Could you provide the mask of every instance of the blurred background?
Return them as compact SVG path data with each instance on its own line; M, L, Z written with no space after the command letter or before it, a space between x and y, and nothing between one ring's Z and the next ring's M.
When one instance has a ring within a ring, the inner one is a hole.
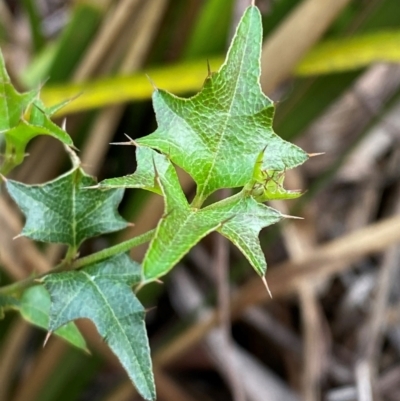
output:
M263 16L264 34L261 83L266 94L276 102L275 131L285 139L296 142L309 153L326 152L287 174L286 187L307 190L297 202L273 202L273 207L305 218L263 230L260 237L269 266L267 278L274 299L269 298L262 283L241 254L217 235L206 238L166 277L163 285L149 285L138 294L145 305L159 401L233 400L262 401L400 401L400 251L397 243L400 239L400 1L392 0L256 0ZM42 98L48 106L71 97L79 96L57 115L58 124L66 117L68 129L87 171L101 179L129 174L135 170L134 148L127 146L109 146L110 142L126 141L125 133L134 139L152 132L156 127L151 101L152 86L145 74L159 87L185 97L198 92L207 74L207 59L215 72L221 64L234 30L249 0L0 0L0 44L11 78L18 89L25 90L42 86ZM131 401L140 399L119 364L89 321L78 322L93 355L88 355L53 337L43 350L44 332L25 323L17 314L9 313L0 323L0 401ZM11 240L23 226L23 217L3 193L0 199L0 275L1 285L50 269L64 256L60 246L42 247L26 239ZM119 211L136 226L124 232L88 241L82 246L81 256L154 228L163 211L162 198L142 191L128 190ZM12 173L12 178L28 183L43 183L70 169L62 146L54 139L41 136L30 143L28 159ZM180 172L181 182L189 198L194 195L193 181ZM135 248L131 256L140 261L146 248Z

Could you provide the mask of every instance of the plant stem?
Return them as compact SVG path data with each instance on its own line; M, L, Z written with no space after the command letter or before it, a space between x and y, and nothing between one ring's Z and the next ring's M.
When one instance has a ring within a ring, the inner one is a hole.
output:
M77 260L72 264L72 269L78 269L93 263L98 262L120 253L126 252L131 249L142 244L151 240L155 232L155 228L143 234L118 244Z
M85 257L76 260L69 265L64 262L56 266L51 270L47 272L29 277L25 279L9 285L0 288L0 295L9 295L19 293L23 290L36 284L42 278L49 274L65 271L76 270L111 257L117 254L122 253L151 240L155 232L155 228L143 234L133 238Z

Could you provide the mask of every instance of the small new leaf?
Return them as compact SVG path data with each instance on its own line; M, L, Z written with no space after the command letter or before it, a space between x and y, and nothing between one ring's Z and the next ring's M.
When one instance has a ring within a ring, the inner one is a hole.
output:
M74 144L68 134L50 120L50 116L59 106L51 108L46 108L38 97L38 91L32 91L20 94L15 89L11 82L6 70L4 60L0 50L0 135L4 135L5 139L5 153L2 157L3 161L0 165L0 173L5 174L22 162L25 156L25 149L29 141L38 135L51 135L70 147Z
M148 400L155 400L155 386L152 371L150 353L144 321L145 317L145 310L131 290L131 286L139 282L140 276L140 265L134 262L125 254L121 254L114 257L78 271L47 275L43 282L51 297L50 325L48 329L54 330L72 320L80 318L88 318L94 322L99 332L119 359L125 369L141 395Z
M84 172L76 163L72 170L52 181L39 185L27 185L11 180L5 181L8 192L24 213L26 217L25 225L20 235L44 242L68 244L75 253L82 242L86 239L105 233L117 231L127 227L128 223L119 215L117 208L122 198L124 190L120 189L115 189L108 191L94 191L86 188L97 184L95 179ZM78 160L76 156L72 153L73 159Z
M250 195L259 202L263 202L271 200L279 200L299 198L303 193L299 190L286 190L283 185L286 171L280 171L268 169L266 166L271 166L270 158L266 158L266 148L259 153L253 171L253 176L249 183L245 185L244 192Z

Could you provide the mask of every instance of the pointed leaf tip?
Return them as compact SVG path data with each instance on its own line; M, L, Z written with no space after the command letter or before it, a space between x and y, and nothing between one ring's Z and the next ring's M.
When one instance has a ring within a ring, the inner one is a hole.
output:
M290 169L304 162L307 158L306 154L298 147L285 141L276 135L272 128L272 120L274 112L273 102L262 92L259 80L261 72L260 60L262 41L262 25L259 10L255 7L248 7L241 20L234 36L225 61L219 70L207 78L201 92L188 99L177 97L163 90L159 90L153 94L153 105L157 118L158 128L154 133L138 139L138 143L158 150L165 154L176 164L192 176L197 185L196 204L201 205L207 197L217 189L239 187L246 185L251 178L255 160L260 150L267 145L271 150L270 169L281 170Z

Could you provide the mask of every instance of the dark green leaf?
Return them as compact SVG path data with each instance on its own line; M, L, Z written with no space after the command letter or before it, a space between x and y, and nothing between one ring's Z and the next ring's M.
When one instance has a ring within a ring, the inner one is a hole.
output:
M50 330L54 330L72 320L80 318L88 318L94 322L100 334L107 342L119 359L133 382L142 396L149 400L154 400L156 396L152 371L150 353L144 321L145 317L145 310L131 290L131 286L139 281L140 273L140 266L123 253L114 257L79 271L61 273L48 275L44 279L44 284L50 293L52 302L50 316Z
M21 235L40 241L67 244L76 251L84 240L101 234L124 229L128 224L118 213L117 208L123 196L123 190L95 191L84 187L96 185L96 181L93 177L86 175L79 165L79 160L74 156L76 160L72 170L52 181L41 185L27 185L7 179L6 185L10 194L26 216L26 222Z

